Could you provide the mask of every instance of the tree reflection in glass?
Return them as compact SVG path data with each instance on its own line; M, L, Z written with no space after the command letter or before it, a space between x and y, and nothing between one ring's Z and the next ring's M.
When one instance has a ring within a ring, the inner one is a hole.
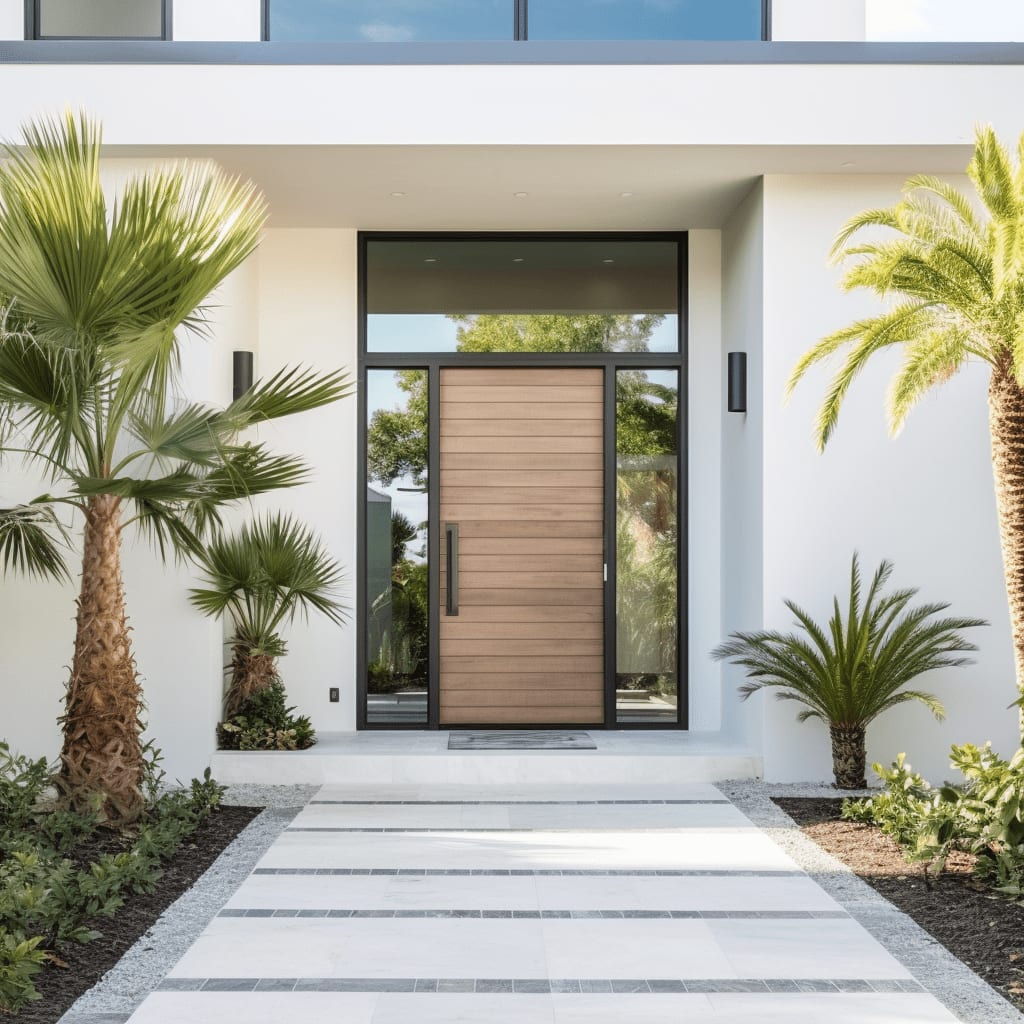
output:
M678 667L678 503L678 454L677 431L679 378L677 371L618 370L616 377L616 538L617 560L616 591L616 712L619 723L677 719Z
M428 417L427 371L419 370L370 370L367 374L367 488L366 503L367 627L367 720L371 722L427 722L429 599L427 548Z

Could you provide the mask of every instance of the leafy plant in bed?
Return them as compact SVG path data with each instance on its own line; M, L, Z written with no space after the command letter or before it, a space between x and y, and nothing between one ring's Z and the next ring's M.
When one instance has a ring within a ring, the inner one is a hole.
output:
M844 802L842 814L845 819L874 824L895 840L909 862L924 862L929 873L941 873L953 851L962 851L974 856L974 876L978 881L1004 895L1018 900L1024 898L1024 749L1018 750L1008 761L992 751L990 743L982 747L968 744L951 748L951 767L963 775L964 783L933 787L908 765L901 753L888 769L879 764L872 766L885 785L882 793L869 799Z
M88 943L102 937L102 921L113 917L133 894L150 892L161 875L163 865L218 807L224 790L206 772L203 780L193 780L190 789L159 793L162 775L156 767L157 753L150 751L150 775L144 811L131 831L116 832L104 825L100 795L93 813L59 808L53 772L45 759L34 760L12 754L6 743L0 743L0 1012L16 1012L40 997L35 983L47 962L61 965L61 954L74 944Z

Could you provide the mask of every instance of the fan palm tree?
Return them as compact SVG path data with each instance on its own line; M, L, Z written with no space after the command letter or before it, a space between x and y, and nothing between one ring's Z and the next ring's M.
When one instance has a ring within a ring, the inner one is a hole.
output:
M894 303L887 312L860 320L822 339L796 364L786 388L789 394L812 366L841 351L845 356L829 387L817 418L816 437L822 451L836 428L842 403L855 377L874 354L892 346L900 346L904 360L888 392L888 416L891 433L898 433L912 407L931 389L945 382L973 358L989 364L989 421L1001 543L1014 646L1017 683L1024 700L1024 505L1020 497L1024 484L1024 158L1024 137L1014 161L989 126L977 130L973 157L967 169L979 203L937 178L922 175L908 179L902 200L890 208L868 210L851 219L840 232L831 252L836 262L852 261L842 283L846 290L865 288ZM887 229L895 235L851 242L863 229Z
M265 215L263 201L252 186L226 177L210 167L172 168L137 175L122 188L117 203L108 205L100 180L101 131L93 121L68 114L63 120L34 122L24 128L24 146L7 146L0 170L0 301L11 310L9 327L0 337L0 446L44 466L59 492L49 503L66 506L84 520L82 568L73 659L66 696L59 782L71 806L91 806L98 797L111 824L131 823L142 810L141 693L127 620L120 562L121 536L132 525L151 540L162 556L194 554L225 503L304 481L307 469L301 459L272 453L261 443L238 441L239 432L261 421L316 408L347 393L345 375L285 368L222 410L177 400L178 329L203 330L206 297L255 249Z
M338 595L343 573L314 533L290 517L278 514L264 517L242 527L235 535L218 535L197 558L207 586L191 590L191 601L204 614L215 617L228 613L232 626L231 678L224 705L225 719L236 715L248 699L278 680L277 659L288 651L279 631L297 617L316 610L340 625L346 616Z
M800 633L771 631L733 633L711 656L745 668L748 680L740 689L743 700L765 687L778 688L777 697L805 705L797 720L820 719L830 726L835 782L840 788L864 788L866 765L865 739L867 725L883 712L908 701L920 701L940 719L945 711L936 696L907 686L912 680L933 669L960 666L971 662L961 654L978 649L961 636L960 630L988 624L983 620L964 618L933 618L950 607L940 602L909 607L917 589L898 590L886 595L882 593L892 573L892 564L884 560L876 571L863 601L859 560L855 552L852 560L849 595L845 612L835 597L832 616L824 628L792 600L783 602L795 617Z

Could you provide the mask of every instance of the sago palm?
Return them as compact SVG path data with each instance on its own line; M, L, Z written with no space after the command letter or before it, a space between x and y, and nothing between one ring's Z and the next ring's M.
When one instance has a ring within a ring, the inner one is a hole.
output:
M0 170L0 298L15 326L0 337L0 446L44 466L54 485L53 501L84 519L83 558L74 651L62 723L64 733L59 781L73 806L91 805L97 794L111 823L131 823L142 809L141 691L127 621L120 560L121 538L130 526L142 531L164 555L197 553L202 534L226 503L303 481L307 471L301 459L272 453L260 443L238 441L238 432L262 421L318 407L345 394L344 375L285 369L222 410L177 400L178 331L203 329L206 298L255 248L265 216L263 201L252 186L226 177L210 167L172 167L134 176L109 204L100 181L101 132L95 123L69 114L65 119L28 124L22 146L8 146Z
M278 677L276 661L288 651L280 631L297 617L316 610L339 625L346 615L339 598L343 572L314 533L289 516L270 515L246 525L233 535L218 535L198 558L206 586L191 591L191 600L202 613L215 617L226 613L231 619L232 637L231 677L224 708L226 719L234 716L252 695L270 686Z
M816 436L822 450L836 428L841 405L855 377L875 353L896 345L903 351L903 364L890 385L887 414L892 434L899 432L910 409L932 388L942 384L974 358L990 365L989 420L1001 543L1012 628L1018 690L1024 695L1024 476L1024 146L1022 137L1014 160L989 126L977 130L974 155L967 169L978 202L931 175L913 177L906 183L902 200L890 208L869 210L848 221L833 244L833 259L850 264L842 283L847 290L866 288L893 304L886 312L857 321L822 340L797 363L786 389L790 392L815 363L841 352L844 358L829 387L817 419ZM865 228L873 231L866 239L852 242Z
M736 632L711 655L745 668L748 680L739 690L744 700L764 687L778 688L777 698L804 704L797 720L819 719L830 726L835 782L841 788L860 788L865 785L867 725L886 710L909 701L923 702L939 719L945 714L936 696L907 686L917 677L935 669L970 664L963 654L978 649L961 635L961 630L988 624L982 620L965 618L934 618L948 608L949 604L933 603L909 607L918 590L905 589L882 593L892 573L891 562L881 562L863 598L859 559L854 554L846 610L840 608L839 597L834 598L832 615L824 627L792 600L783 602L795 617L799 632Z

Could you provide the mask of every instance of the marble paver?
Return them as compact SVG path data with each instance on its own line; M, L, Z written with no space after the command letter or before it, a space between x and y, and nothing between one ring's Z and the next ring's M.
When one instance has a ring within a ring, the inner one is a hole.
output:
M876 941L718 791L707 785L604 787L529 787L324 787L267 852L253 873L131 1019L134 1024L219 1024L223 1021L370 1024L473 1022L492 1024L630 1024L820 1022L830 1024L938 1024L956 1019Z

